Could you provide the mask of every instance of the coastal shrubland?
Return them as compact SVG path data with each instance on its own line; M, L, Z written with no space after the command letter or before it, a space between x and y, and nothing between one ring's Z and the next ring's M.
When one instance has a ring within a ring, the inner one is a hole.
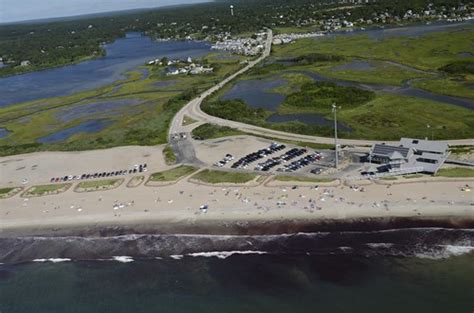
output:
M375 93L370 91L360 89L353 87L346 87L338 86L334 83L328 82L313 82L311 83L307 83L300 87L301 90L289 95L281 105L277 111L287 113L293 111L297 111L299 114L301 111L320 112L327 113L331 111L331 107L333 103L346 108L353 108L372 100L375 99Z
M202 139L211 139L231 136L240 135L246 134L246 133L230 127L217 125L215 124L206 123L199 126L192 131L192 135L198 137Z

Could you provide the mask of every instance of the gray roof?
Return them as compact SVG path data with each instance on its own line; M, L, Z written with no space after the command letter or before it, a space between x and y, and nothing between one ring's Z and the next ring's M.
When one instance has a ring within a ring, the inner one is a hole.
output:
M425 140L409 138L401 138L400 142L400 146L401 145L408 148L412 148L419 151L426 151L438 153L445 153L448 149L448 144L445 142Z
M404 158L402 154L398 151L393 151L389 156L390 159L393 160L402 159Z
M410 148L400 146L396 146L383 144L375 144L372 150L372 154L376 155L389 157L391 156L393 152L398 152L403 158L407 157L410 150Z

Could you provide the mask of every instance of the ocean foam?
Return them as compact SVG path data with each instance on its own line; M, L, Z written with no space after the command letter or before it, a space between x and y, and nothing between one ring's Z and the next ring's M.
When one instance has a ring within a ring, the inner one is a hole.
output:
M366 245L370 247L371 248L389 248L393 246L393 244L391 243L367 243Z
M267 252L263 251L256 251L249 250L245 251L222 251L202 252L186 254L189 256L194 257L216 257L220 259L225 259L231 256L236 254L241 255L257 254L260 255L267 254Z
M117 261L123 263L129 263L134 261L134 259L132 257L128 256L114 256L113 255L112 260Z
M179 260L183 258L185 256L181 255L170 255L171 258L177 260Z
M72 260L68 258L46 258L48 259L42 258L44 259L34 259L33 262L51 262L53 263L68 262Z

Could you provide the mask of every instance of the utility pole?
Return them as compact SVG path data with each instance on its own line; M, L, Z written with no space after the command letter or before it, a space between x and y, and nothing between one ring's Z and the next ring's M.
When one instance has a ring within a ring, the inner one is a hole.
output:
M337 170L339 161L338 158L338 152L337 133L337 107L335 103L333 103L332 106L332 110L334 114L334 135L335 153L335 167Z

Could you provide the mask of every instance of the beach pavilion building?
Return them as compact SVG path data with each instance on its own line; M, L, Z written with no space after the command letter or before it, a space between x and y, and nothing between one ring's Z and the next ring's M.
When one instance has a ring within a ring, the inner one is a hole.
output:
M372 147L367 158L369 162L377 164L376 166L372 167L371 172L398 175L423 172L424 173L435 174L446 160L449 154L448 144L444 142L407 138L402 138L398 145L390 145L385 143L375 144Z

